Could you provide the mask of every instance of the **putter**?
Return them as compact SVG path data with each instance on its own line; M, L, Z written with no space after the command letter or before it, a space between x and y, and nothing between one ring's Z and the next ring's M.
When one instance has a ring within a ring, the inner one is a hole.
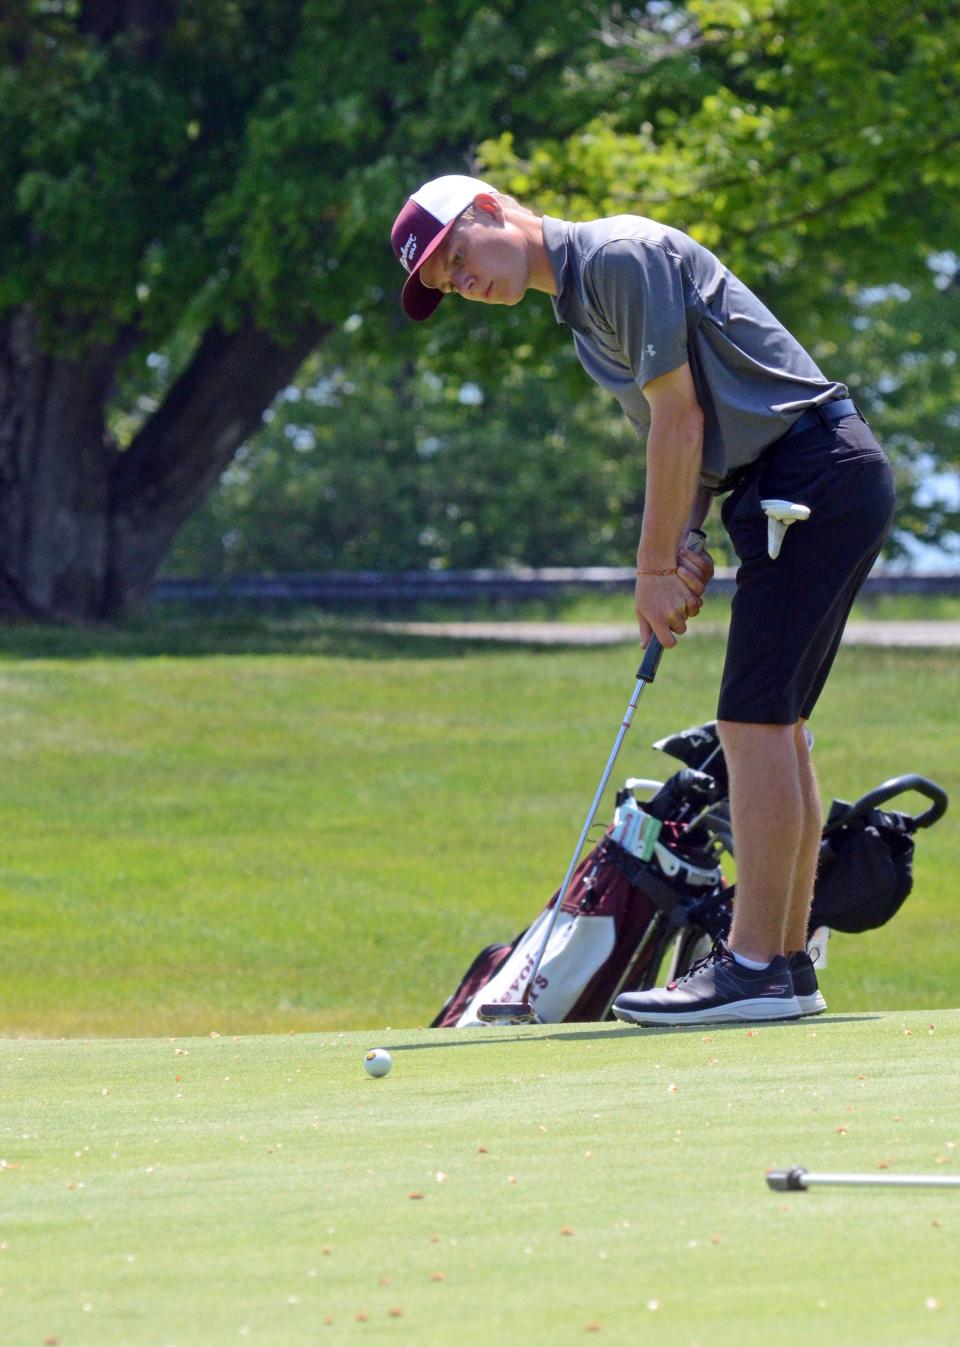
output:
M960 1177L939 1175L905 1174L813 1173L799 1166L788 1170L776 1170L768 1172L766 1176L768 1186L775 1191L807 1191L810 1187L825 1186L937 1187L960 1187Z
M566 894L625 735L629 729L638 703L646 685L654 681L663 651L663 645L652 635L636 676L635 687L563 881L536 957L529 974L520 1001L482 1003L476 1012L478 1020L485 1023L501 1023L514 1025L543 1023L530 1000L541 965L559 916ZM701 530L691 530L687 544L690 550L701 551L707 538Z

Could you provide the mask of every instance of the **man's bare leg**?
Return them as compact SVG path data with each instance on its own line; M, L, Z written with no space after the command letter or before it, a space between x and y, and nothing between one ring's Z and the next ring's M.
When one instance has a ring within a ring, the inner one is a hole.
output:
M795 883L805 885L810 866L797 859L811 830L806 818L809 808L797 740L801 725L746 724L717 721L729 771L734 850L737 866L737 888L729 943L735 958L722 949L665 988L622 993L613 1004L614 1015L625 1022L644 1025L669 1025L796 1019L825 1009L813 976L798 978L783 956L785 931Z
M820 808L812 766L800 723L789 725L755 724L723 721L717 722L730 776L730 804L737 877L737 893L729 943L742 957L765 963L788 948L804 948L805 944L787 946L787 936L794 938L801 920L806 921L820 836Z
M811 754L803 732L804 721L796 725L796 747L800 784L804 805L804 820L784 934L784 947L787 954L806 949L808 923L821 842L822 822L822 807Z

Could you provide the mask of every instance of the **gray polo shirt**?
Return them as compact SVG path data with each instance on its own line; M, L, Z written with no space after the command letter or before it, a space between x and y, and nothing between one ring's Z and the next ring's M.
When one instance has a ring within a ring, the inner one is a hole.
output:
M689 362L696 391L705 417L702 482L716 491L732 473L753 461L808 408L847 394L845 385L827 380L810 356L753 293L708 250L681 231L638 216L627 215L581 224L543 218L544 240L557 285L554 309L558 321L571 327L578 356L588 375L616 396L629 419L643 436L649 430L649 407L641 391L644 384Z

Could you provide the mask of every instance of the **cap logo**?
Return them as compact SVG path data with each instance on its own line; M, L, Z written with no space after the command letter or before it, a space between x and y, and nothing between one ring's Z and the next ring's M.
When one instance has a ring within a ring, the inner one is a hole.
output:
M411 233L400 251L400 260L402 264L408 272L411 270L411 262L418 246L417 240L415 235Z

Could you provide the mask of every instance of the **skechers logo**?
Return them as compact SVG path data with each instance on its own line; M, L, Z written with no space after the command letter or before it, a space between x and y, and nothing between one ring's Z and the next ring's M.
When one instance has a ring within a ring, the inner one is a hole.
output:
M400 252L400 259L401 263L408 272L411 270L411 260L417 249L418 243L415 235L411 233Z

